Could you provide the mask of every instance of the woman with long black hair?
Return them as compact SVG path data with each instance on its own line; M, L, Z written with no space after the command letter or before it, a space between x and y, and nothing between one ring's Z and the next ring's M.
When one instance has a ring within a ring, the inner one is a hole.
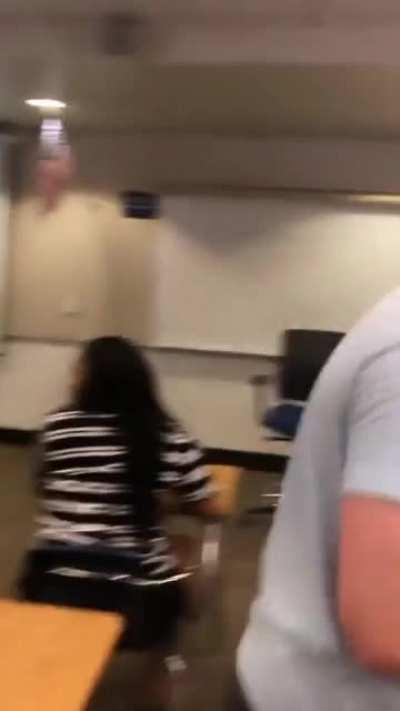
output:
M130 627L136 646L150 647L166 640L171 634L183 605L179 562L162 524L159 491L173 488L183 503L199 514L212 512L212 489L200 448L161 406L151 370L139 349L128 340L116 337L92 340L84 347L75 370L71 404L47 417L41 436L37 487L39 509L34 547L29 556L22 583L25 596L38 601L120 611L135 622ZM159 584L170 580L170 585Z

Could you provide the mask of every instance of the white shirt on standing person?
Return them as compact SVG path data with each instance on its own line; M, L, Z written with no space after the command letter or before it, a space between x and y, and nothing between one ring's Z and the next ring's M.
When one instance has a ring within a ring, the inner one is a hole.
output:
M381 303L354 328L337 349L319 378L307 408L284 483L283 498L262 558L260 587L238 654L238 678L251 709L258 711L396 711L400 708L400 290Z

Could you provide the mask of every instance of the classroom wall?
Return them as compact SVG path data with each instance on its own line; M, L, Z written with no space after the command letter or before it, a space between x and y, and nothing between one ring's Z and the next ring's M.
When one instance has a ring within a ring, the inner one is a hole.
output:
M175 346L242 353L280 355L282 332L289 329L312 329L345 332L371 307L400 284L400 206L390 209L375 205L308 197L260 195L254 197L228 194L223 196L167 196L163 201L162 219L158 222L159 238L155 240L156 255L159 266L154 313L158 319L154 327L156 345Z
M315 187L363 189L396 189L400 147L359 144L335 151L331 145L318 143L310 154L310 142L287 142L278 155L279 143L223 140L213 157L206 139L166 139L140 141L121 137L114 142L109 138L80 139L78 146L79 175L74 187L64 198L54 213L44 214L30 192L30 172L23 169L19 193L13 203L10 250L11 254L9 304L7 329L10 337L6 355L0 363L0 427L31 429L37 427L43 414L63 400L68 369L77 349L71 342L106 332L123 333L145 343L150 342L154 329L154 289L156 282L154 263L154 224L124 219L119 214L116 191L175 181L194 192L214 176L217 186L226 184L232 175L235 186ZM254 391L248 380L255 374L274 372L275 365L266 357L231 356L227 355L154 350L149 353L159 372L163 391L171 407L208 446L266 452L270 447L262 440L255 416ZM385 237L385 213L382 217L382 241ZM380 166L382 170L368 170L370 165ZM262 392L261 398L273 395Z
M44 214L32 193L32 147L28 144L22 154L19 193L13 202L10 250L11 254L8 334L19 337L76 340L115 329L144 342L154 342L154 297L157 278L157 238L162 240L162 232L150 221L124 220L116 197L120 190L154 185L157 178L160 185L167 186L174 179L181 192L189 191L194 195L211 182L218 203L218 187L231 185L243 210L241 225L249 225L247 204L242 187L279 187L387 191L400 192L400 145L359 142L266 141L209 137L125 137L80 137L75 142L79 172L73 187L54 212ZM392 225L396 211L391 207L380 212L378 218ZM315 218L324 211L324 205L315 199ZM283 204L279 230L285 229L285 208ZM193 228L200 218L193 207ZM190 217L186 215L187 233L191 232ZM205 235L206 240L218 239L218 235ZM267 199L265 192L259 192L260 200ZM253 236L243 235L244 240Z
M100 144L89 140L79 153L80 172L74 188L66 194L54 212L44 213L30 189L31 159L23 163L19 192L13 203L11 234L10 298L9 303L7 352L0 370L0 427L34 429L39 426L44 413L64 400L68 372L78 349L72 342L105 333L123 333L142 343L151 342L154 335L154 297L156 286L156 239L162 238L154 222L123 219L116 193L119 189L136 186L135 175L129 171L130 162L107 139L103 153ZM208 447L262 451L266 448L256 421L254 392L249 380L255 373L271 371L269 359L170 352L151 349L147 351L159 374L162 392L168 405Z
M166 404L174 414L182 419L192 432L210 447L263 452L268 449L264 441L256 419L259 414L259 399L266 400L267 392L256 393L249 379L256 373L273 373L276 366L262 358L238 358L218 355L159 352L148 350L148 355L159 376L162 394ZM65 402L71 368L78 351L77 345L18 339L8 342L5 356L0 364L0 428L31 430L39 427L45 413Z
M154 290L152 260L152 234L155 222L123 219L117 197L111 193L102 193L74 190L65 195L55 211L44 213L35 197L27 195L14 202L11 229L11 286L8 333L12 336L47 340L78 341L106 333L126 333L142 342L148 341L152 315L151 301Z
M38 429L45 413L53 409L65 400L69 378L69 372L77 350L76 346L69 344L58 344L42 342L33 342L26 340L19 341L7 340L4 353L0 360L0 428L28 430Z

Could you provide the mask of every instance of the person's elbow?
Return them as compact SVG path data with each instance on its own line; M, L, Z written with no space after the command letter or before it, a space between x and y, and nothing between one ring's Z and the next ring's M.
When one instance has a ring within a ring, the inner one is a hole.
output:
M193 515L206 520L212 520L219 521L225 519L226 513L217 496L211 496L198 501L190 506Z
M366 638L354 636L351 641L351 648L353 657L358 666L371 673L388 676L398 676L400 673L400 660L399 655L396 651L381 645L377 641L372 638Z
M380 628L374 624L370 616L371 611L363 610L361 605L347 604L342 600L340 612L340 620L346 643L356 664L365 670L373 674L400 675L400 651L390 631Z
M400 672L400 669L398 656L392 655L385 650L378 649L376 645L372 645L369 647L364 647L360 646L356 651L356 655L355 657L357 664L365 670L372 674L390 676L398 676Z

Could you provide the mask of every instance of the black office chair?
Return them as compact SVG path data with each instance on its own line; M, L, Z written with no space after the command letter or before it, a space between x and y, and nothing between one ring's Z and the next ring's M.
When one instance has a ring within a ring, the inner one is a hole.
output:
M279 401L261 414L261 425L269 428L270 432L267 436L267 441L291 442L295 437L307 400L322 369L345 334L337 332L310 330L289 330L284 333L282 362L278 372L278 378L274 383L279 395ZM245 513L270 513L274 511L279 502L281 496L280 491L275 493L266 493L262 494L263 504L250 509ZM252 381L255 384L271 384L271 379L266 376L255 376Z

